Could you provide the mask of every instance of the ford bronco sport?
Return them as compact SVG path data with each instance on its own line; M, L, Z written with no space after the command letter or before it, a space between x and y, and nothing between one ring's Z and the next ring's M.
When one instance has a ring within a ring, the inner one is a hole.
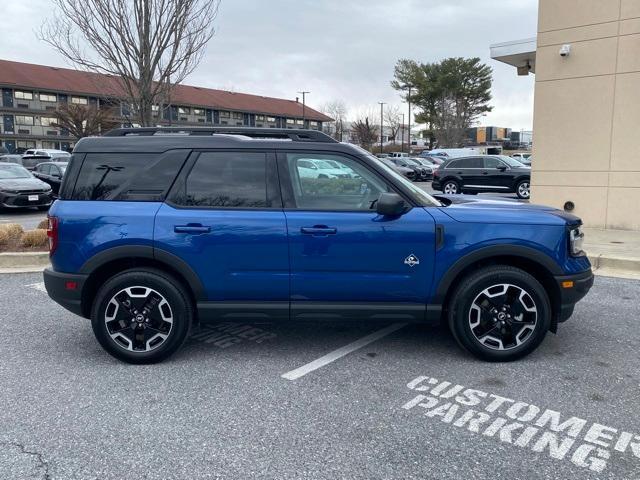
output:
M130 363L152 363L166 358L181 347L194 323L242 315L258 319L320 320L342 318L447 323L459 344L478 357L492 361L511 361L531 352L573 312L575 303L587 293L593 282L590 264L582 249L581 219L554 208L458 195L429 196L371 154L353 145L339 143L319 131L297 130L211 128L136 128L115 130L100 138L84 138L77 143L57 199L49 213L51 267L43 274L48 295L68 310L91 320L97 341L113 356ZM345 175L323 177L302 175L305 163L328 160Z

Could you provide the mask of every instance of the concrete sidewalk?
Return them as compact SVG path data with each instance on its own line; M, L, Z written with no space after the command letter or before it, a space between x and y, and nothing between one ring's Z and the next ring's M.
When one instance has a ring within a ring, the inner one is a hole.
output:
M593 266L594 272L600 275L621 277L625 278L640 279L640 232L617 230L605 230L584 228L585 237L584 250L586 251Z

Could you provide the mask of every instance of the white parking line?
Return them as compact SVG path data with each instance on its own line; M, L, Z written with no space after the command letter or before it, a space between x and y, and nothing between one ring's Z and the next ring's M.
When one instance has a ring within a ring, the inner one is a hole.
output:
M384 337L404 327L407 323L396 323L372 333L345 346L331 352L309 363L291 371L285 373L280 377L290 380L295 380L332 362L344 356Z
M45 282L36 282L38 283L29 284L25 285L25 287L32 288L46 293L46 289L44 283Z

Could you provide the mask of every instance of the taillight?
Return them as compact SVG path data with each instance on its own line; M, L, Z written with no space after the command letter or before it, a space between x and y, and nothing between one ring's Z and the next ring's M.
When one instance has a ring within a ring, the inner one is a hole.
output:
M49 254L52 255L56 249L58 244L58 218L53 216L48 216L48 223L47 234L49 242Z

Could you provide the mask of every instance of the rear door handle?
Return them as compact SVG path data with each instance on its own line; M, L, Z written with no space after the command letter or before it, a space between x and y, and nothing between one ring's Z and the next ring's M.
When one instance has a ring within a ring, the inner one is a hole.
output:
M186 225L178 225L174 226L174 233L190 233L195 234L204 233L208 233L211 231L211 227L207 226L204 226L201 224L190 223Z
M488 172L487 171L483 171L482 174L484 175L488 175Z
M319 225L311 227L301 227L301 233L306 234L320 236L332 235L337 233L337 229L335 228L324 226Z

